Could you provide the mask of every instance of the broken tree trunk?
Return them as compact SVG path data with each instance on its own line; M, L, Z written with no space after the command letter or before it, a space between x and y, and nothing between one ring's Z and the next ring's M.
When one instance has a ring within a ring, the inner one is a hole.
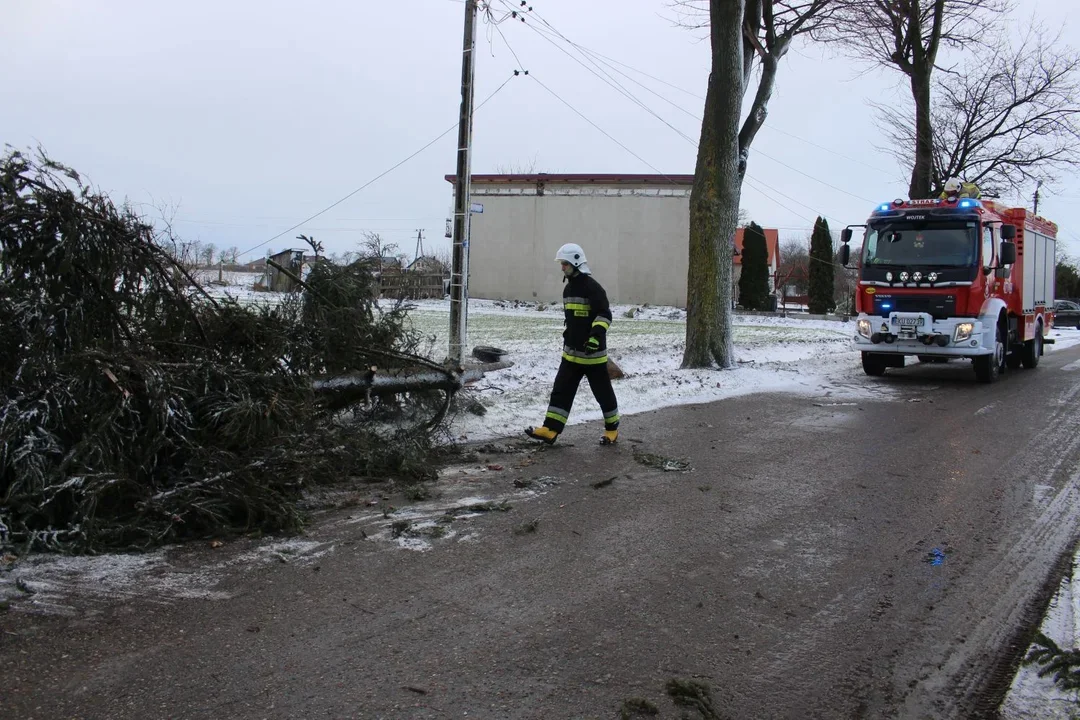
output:
M312 388L319 394L333 397L330 403L342 406L366 400L373 396L381 396L412 392L435 391L457 392L467 383L482 379L486 373L513 366L511 360L453 369L448 369L444 372L430 371L406 374L389 374L379 375L375 367L361 375L346 375L312 382Z

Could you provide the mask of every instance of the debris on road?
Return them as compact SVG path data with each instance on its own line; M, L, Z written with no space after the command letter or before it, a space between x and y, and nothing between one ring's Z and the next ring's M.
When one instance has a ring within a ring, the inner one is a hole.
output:
M634 459L641 464L668 472L689 472L692 468L691 464L688 460L682 459L665 457L657 454L640 451L635 447L633 450Z

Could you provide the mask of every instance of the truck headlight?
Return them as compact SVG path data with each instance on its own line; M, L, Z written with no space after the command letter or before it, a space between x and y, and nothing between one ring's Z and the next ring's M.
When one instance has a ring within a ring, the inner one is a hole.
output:
M868 339L870 338L872 331L872 325L870 321L866 319L860 319L857 323L857 330L858 334Z
M958 343L969 339L974 331L975 326L974 323L966 322L968 323L960 323L955 326L954 333L954 342Z

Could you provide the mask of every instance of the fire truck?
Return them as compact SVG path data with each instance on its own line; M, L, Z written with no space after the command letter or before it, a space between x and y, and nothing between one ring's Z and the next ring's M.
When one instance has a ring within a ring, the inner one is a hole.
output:
M1056 225L1021 208L1007 208L991 200L950 194L942 198L905 200L899 199L877 206L865 225L851 225L842 231L841 260L846 266L850 259L850 242L855 228L865 228L856 296L857 320L853 346L861 352L863 369L870 376L883 376L889 368L903 368L907 357L914 356L923 362L946 362L958 358L971 359L978 382L992 383L1008 369L1035 368L1051 338L1047 337L1053 323Z

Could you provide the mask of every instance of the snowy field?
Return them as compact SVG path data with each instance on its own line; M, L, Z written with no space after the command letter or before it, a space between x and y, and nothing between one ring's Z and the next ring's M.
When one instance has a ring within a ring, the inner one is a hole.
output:
M736 368L724 371L679 369L684 348L685 312L672 308L635 308L617 305L608 335L609 353L627 376L614 382L625 427L633 427L633 414L673 405L705 402L757 392L775 391L834 395L843 398L877 396L887 391L864 382L857 353L848 348L854 322L800 320L768 317L737 317L735 331ZM540 424L548 405L551 384L561 359L563 318L561 305L518 304L498 301L470 301L467 347L486 345L505 349L513 367L488 374L473 390L487 411L483 416L458 415L452 428L459 437L476 440L520 433L527 423ZM431 356L437 360L446 355L450 307L446 301L420 301L409 315L415 329L429 339ZM584 381L571 411L571 424L599 421L601 412Z

